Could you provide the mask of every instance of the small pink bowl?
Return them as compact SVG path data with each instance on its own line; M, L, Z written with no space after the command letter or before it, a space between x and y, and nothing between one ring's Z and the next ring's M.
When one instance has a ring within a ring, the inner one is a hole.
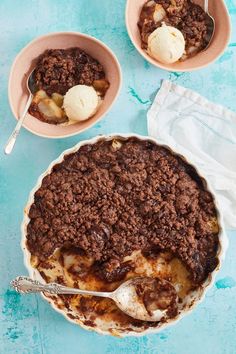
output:
M141 9L146 0L127 0L126 9L126 25L128 33L132 42L140 54L149 62L155 66L166 70L179 72L188 71L193 71L207 66L218 58L223 53L227 46L230 38L231 27L230 24L230 18L224 0L209 0L209 12L215 20L215 33L210 45L206 50L199 53L195 56L183 62L177 62L173 64L164 64L157 61L150 57L141 47L141 42L139 30L137 25ZM204 0L192 0L193 2L198 4L203 7Z
M8 93L10 105L15 118L18 119L20 114L23 110L27 100L28 94L26 86L26 80L29 74L34 67L35 59L47 49L64 49L72 47L79 47L96 59L103 65L107 78L110 83L110 86L98 111L94 116L87 120L82 122L67 126L63 126L44 123L28 114L25 118L23 126L28 130L33 133L40 136L50 138L62 138L72 136L85 131L101 119L110 109L119 94L122 78L121 69L118 60L112 51L102 42L90 36L76 32L58 32L45 35L37 38L31 42L24 48L20 52L15 59L11 69L8 87Z

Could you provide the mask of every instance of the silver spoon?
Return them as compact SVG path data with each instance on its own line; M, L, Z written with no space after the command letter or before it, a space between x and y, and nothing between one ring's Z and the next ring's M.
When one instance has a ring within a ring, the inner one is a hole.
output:
M203 49L206 50L208 48L211 42L214 35L215 29L215 22L214 18L210 15L209 10L209 0L204 0L204 10L207 15L207 32L206 36L207 46Z
M33 94L36 92L36 88L34 82L33 76L34 74L34 70L32 70L27 79L27 80L26 84L29 95L29 96L24 109L15 127L15 128L9 138L4 150L7 155L11 153L15 144L17 136L18 136L23 123L26 115L31 104L33 98Z
M121 310L128 315L136 319L148 321L159 321L166 315L167 309L157 309L153 311L151 315L147 312L146 308L143 303L138 296L136 290L136 286L142 283L147 279L151 279L146 277L139 277L131 279L127 281L120 285L117 289L112 292L102 292L83 290L68 287L55 283L43 284L28 277L20 276L11 282L11 286L18 292L24 294L29 293L46 292L50 294L73 294L88 295L109 298L113 300L119 308ZM176 303L178 298L176 293Z

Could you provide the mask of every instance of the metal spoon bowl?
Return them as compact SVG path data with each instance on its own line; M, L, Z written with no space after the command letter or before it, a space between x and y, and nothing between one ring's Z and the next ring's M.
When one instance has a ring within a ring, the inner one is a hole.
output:
M71 288L55 283L43 284L28 277L20 276L11 282L11 286L18 292L24 294L28 293L32 293L45 292L51 294L63 294L88 295L109 298L113 300L119 308L122 311L128 315L136 319L147 321L159 321L166 315L167 309L157 309L151 313L153 314L148 313L146 308L143 303L139 298L136 291L136 286L144 282L147 277L139 277L131 279L127 281L120 285L117 289L112 292L102 292L83 290L79 289ZM176 294L176 302L178 298ZM174 288L172 284L173 290Z
M204 0L204 10L207 16L207 31L206 38L205 38L208 44L207 45L204 49L205 51L209 46L213 38L215 30L215 22L214 18L210 15L209 10L209 0Z

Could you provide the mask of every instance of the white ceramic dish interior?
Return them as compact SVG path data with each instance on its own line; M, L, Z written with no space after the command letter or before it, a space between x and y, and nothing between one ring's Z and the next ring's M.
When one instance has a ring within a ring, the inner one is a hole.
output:
M215 276L219 270L224 259L226 250L228 245L228 241L224 229L222 217L216 198L214 197L217 210L219 227L219 246L217 255L219 260L219 263L216 269L209 275L204 284L191 294L187 300L187 304L186 309L179 314L177 318L170 320L159 327L146 329L140 332L127 331L123 333L119 333L115 330L108 330L107 325L102 328L102 325L96 328L85 325L79 320L75 320L68 316L68 313L66 309L60 309L56 307L52 299L50 299L42 294L43 298L47 300L57 312L62 314L71 322L75 323L88 330L94 330L101 334L110 334L121 337L130 336L138 336L151 333L156 333L165 328L177 323L182 318L193 310L197 304L203 300L206 292L214 283ZM156 144L159 143L154 139L149 137L132 134L115 134L107 136L98 136L92 139L79 142L77 145L65 151L55 160L50 164L48 168L39 178L35 186L31 192L26 206L24 210L24 216L22 224L22 240L21 244L24 255L24 262L29 274L33 279L45 282L37 270L38 269L33 268L30 262L30 257L31 255L26 246L26 236L27 226L30 220L28 216L29 209L34 201L34 195L36 191L41 185L43 178L50 173L54 165L63 161L65 155L70 154L79 150L81 146L88 144L93 144L102 139L111 140L115 138L123 140L132 137L136 137L141 140L147 140ZM205 178L202 178L207 188L212 193L213 197L214 193ZM168 146L164 146L168 149L173 152ZM200 176L202 175L196 170ZM186 160L182 155L181 157Z

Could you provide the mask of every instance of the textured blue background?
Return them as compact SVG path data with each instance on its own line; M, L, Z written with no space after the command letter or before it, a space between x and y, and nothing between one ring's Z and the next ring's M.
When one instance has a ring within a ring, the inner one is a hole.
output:
M125 0L0 0L0 80L1 84L0 91L0 296L0 353L36 354L40 353L53 354L75 353L84 354L119 354L123 353L172 354L236 354L236 269L235 265L236 243L236 232L228 232L230 244L226 260L213 288L208 293L205 300L192 314L185 318L175 327L165 330L159 334L136 338L119 339L97 335L83 330L67 321L38 296L20 296L10 290L8 286L10 280L17 275L26 273L20 248L20 225L22 218L22 212L30 190L34 185L38 176L45 170L49 163L65 149L70 147L82 139L89 138L100 133L119 132L134 132L146 135L146 112L160 84L161 79L166 78L190 88L194 89L213 101L223 104L231 109L236 111L236 43L235 26L230 44L223 56L214 64L208 68L192 73L170 73L152 67L136 52L127 35L124 20ZM48 140L37 137L23 129L12 156L6 157L3 153L3 147L15 124L8 104L7 91L7 83L10 66L17 52L36 36L58 30L73 30L88 33L102 40L114 50L122 66L124 80L121 94L111 112L98 124L86 132L76 137L60 140ZM234 27L236 24L236 0L226 0Z

